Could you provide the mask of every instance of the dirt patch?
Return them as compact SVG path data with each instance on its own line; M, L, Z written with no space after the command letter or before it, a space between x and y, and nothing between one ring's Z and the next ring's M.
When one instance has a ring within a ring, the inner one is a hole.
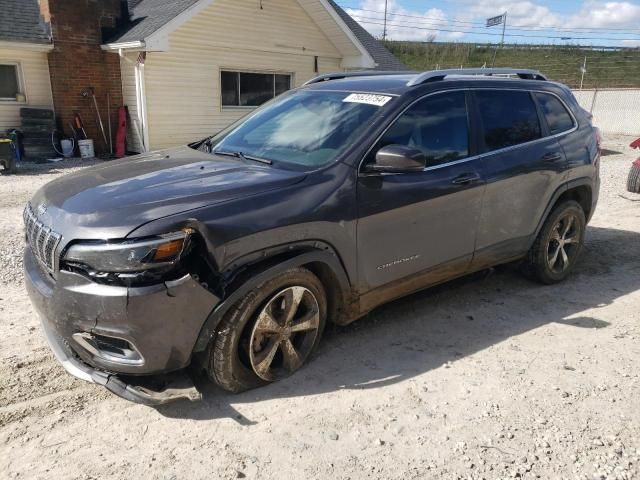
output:
M79 166L33 167L25 175L0 177L0 285L0 470L9 478L355 478L487 478L638 478L640 474L640 341L640 206L639 197L625 192L626 174L636 154L627 148L630 138L607 138L608 155L602 159L602 186L599 206L588 229L585 253L575 274L560 286L542 286L527 281L513 267L503 267L422 292L382 307L349 327L330 327L314 361L289 380L240 395L229 395L203 383L204 402L178 403L157 410L132 404L114 397L100 387L75 380L64 372L46 348L35 314L21 286L21 214L25 202L40 185Z

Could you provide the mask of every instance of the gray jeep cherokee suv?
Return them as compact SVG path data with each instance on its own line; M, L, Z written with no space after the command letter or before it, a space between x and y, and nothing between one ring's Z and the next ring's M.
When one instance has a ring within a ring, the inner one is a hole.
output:
M345 325L387 301L498 264L520 260L527 275L548 284L563 280L573 268L582 248L586 224L595 209L599 186L599 145L597 131L568 88L529 70L485 69L393 74L368 72L324 75L269 102L223 132L192 145L128 158L65 176L39 189L24 211L27 242L24 257L28 293L41 316L48 341L60 362L72 375L101 384L124 398L147 404L159 404L181 397L200 398L187 376L187 367L194 367L223 388L235 392L272 382L299 370L317 346L327 321Z

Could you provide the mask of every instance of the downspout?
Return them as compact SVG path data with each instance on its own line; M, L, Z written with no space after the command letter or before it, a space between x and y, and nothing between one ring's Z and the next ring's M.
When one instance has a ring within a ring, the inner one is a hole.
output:
M144 63L137 62L135 69L136 87L136 96L138 107L138 119L142 136L141 139L144 152L149 152L149 133L148 128L147 105L145 80Z
M147 107L145 81L144 68L144 64L146 60L146 52L140 51L137 59L134 66L134 71L136 95L136 118L132 118L132 126L140 142L142 151L141 153L149 152L149 135L148 130ZM119 57L130 64L134 64L132 60L125 55L125 48L116 48L120 45L115 44L111 46L102 46L103 50L107 50L112 51L117 50ZM143 45L141 42L135 42L137 47ZM127 43L127 48L130 46Z

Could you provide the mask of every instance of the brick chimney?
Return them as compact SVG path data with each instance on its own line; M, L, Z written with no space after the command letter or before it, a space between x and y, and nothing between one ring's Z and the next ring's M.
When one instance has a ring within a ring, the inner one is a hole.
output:
M121 0L39 0L43 20L50 22L54 50L48 55L54 105L59 127L63 129L67 135L72 135L69 123L73 123L74 113L78 112L82 118L88 137L94 140L95 149L98 154L109 153L109 146L105 143L98 125L95 107L91 97L83 98L80 93L85 89L93 87L108 141L108 124L110 120L114 139L117 119L117 109L123 103L119 59L117 54L104 52L101 48L103 41L103 31L116 28L122 9ZM110 93L111 119L107 118L107 93Z

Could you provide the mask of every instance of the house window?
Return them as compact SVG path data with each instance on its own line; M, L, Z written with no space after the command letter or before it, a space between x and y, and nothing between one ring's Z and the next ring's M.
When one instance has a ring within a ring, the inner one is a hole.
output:
M278 95L290 89L291 87L291 75L285 74L261 73L222 71L221 74L222 107L254 107L259 106Z
M15 64L0 64L0 100L11 100L15 101L17 99L17 95L21 93L18 70L18 66Z

